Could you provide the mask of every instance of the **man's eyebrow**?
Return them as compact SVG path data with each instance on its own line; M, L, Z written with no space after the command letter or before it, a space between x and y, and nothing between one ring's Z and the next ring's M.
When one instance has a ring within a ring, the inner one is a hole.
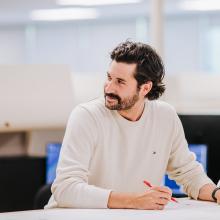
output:
M123 82L128 82L126 80L118 77L115 79L120 80ZM110 73L108 72L107 71L107 76L110 77L111 77Z
M121 78L117 78L117 80L121 80L122 82L126 82L126 80Z

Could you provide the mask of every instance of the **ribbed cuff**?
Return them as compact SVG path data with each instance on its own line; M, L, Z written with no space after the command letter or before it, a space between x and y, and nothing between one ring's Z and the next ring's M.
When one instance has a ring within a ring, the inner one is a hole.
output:
M97 187L96 190L95 195L96 193L95 200L92 204L93 204L92 207L95 208L104 209L108 208L107 206L108 204L109 196L112 190L108 190L100 188Z

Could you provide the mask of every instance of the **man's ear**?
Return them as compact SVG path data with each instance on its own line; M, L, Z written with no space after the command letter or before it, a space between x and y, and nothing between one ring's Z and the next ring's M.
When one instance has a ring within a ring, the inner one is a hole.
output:
M146 96L151 90L153 85L152 81L149 81L145 83L140 86L140 91L141 95Z

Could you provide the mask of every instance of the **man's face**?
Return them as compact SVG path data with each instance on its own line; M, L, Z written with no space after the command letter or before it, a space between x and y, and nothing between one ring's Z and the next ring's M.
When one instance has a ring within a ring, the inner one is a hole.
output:
M133 107L135 104L139 99L139 92L136 79L134 78L134 74L136 70L136 64L130 64L119 62L117 62L113 60L111 64L107 73L107 79L104 86L105 104L106 107L111 110L127 110Z

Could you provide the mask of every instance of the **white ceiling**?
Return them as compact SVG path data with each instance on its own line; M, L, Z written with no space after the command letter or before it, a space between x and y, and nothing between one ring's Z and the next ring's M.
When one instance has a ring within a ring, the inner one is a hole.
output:
M30 18L30 11L38 9L53 9L67 7L69 6L59 6L56 4L56 0L0 0L0 25L18 24L22 24L32 22ZM110 19L128 17L141 16L145 16L148 14L150 7L150 0L142 0L142 2L134 4L124 5L99 6L95 7L98 11L100 15L99 19L100 18L106 18ZM178 5L181 1L186 1L184 0L165 0L165 13L187 13L179 10ZM189 0L192 1L197 1L195 0Z
M3 10L26 10L37 9L44 8L55 7L56 5L55 0L0 0L0 9Z

